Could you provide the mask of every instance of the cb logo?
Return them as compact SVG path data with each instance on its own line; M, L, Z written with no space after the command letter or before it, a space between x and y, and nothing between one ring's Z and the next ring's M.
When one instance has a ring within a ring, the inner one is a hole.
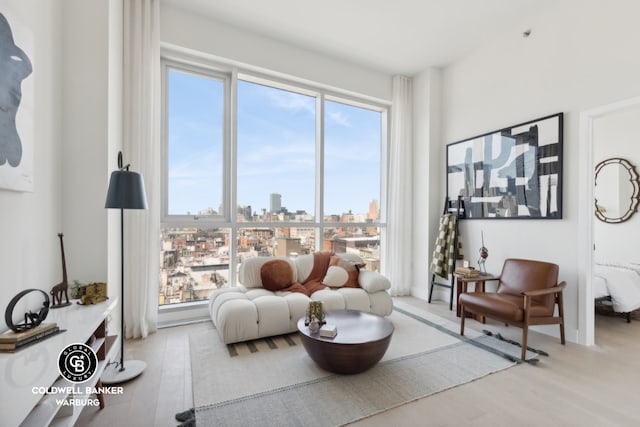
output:
M62 350L58 358L58 367L60 374L68 380L75 383L81 383L87 381L95 374L98 363L96 354L91 347L81 343L71 344Z

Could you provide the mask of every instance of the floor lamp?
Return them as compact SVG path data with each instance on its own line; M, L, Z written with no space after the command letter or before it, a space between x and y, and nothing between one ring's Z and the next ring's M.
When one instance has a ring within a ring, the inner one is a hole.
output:
M105 369L101 378L102 384L110 384L121 383L132 379L141 374L146 367L146 362L137 360L128 360L125 365L124 356L125 328L124 315L124 209L146 209L147 207L143 178L139 173L129 171L129 164L123 167L122 152L118 152L118 170L112 172L110 179L105 208L120 209L121 235L121 284L120 305L121 309L120 360L119 364L111 364Z

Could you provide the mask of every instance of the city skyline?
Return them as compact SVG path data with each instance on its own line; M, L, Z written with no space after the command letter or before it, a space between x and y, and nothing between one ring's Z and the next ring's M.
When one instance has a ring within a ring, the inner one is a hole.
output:
M270 196L276 195L281 196L277 193L269 193L270 203L268 208L265 207L257 208L251 205L246 205L238 204L235 211L239 213L249 207L252 215L258 215L285 212L289 214L295 214L299 212L303 212L309 215L314 215L314 212L308 212L304 210L293 210L282 203L280 197L280 202L275 209ZM367 209L363 211L356 211L350 210L345 212L333 213L325 213L325 216L350 214L357 215L365 215L369 218L375 217L376 219L379 215L379 204L377 199L373 199L369 201ZM210 215L214 213L219 213L222 209L222 207L214 208L212 207L208 207L198 212L188 212L188 214L201 215ZM372 214L372 205L375 204L376 210L375 215Z
M235 252L230 252L230 241L231 235L230 230L194 227L184 228L166 228L162 230L161 241L159 288L159 305L174 304L199 300L207 300L215 289L232 286L238 283L238 267L231 271L233 260L237 263L243 263L246 259L258 256L298 256L312 253L319 249L340 253L348 252L357 255L366 260L367 268L373 271L379 271L380 263L380 235L378 227L335 227L324 233L319 248L316 243L315 227L265 227L260 224L245 228L237 236Z

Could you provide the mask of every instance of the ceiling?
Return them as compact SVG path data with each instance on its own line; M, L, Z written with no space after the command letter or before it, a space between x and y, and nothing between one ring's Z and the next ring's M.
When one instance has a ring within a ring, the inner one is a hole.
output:
M433 66L445 66L498 37L521 37L534 11L553 2L552 0L296 0L162 0L162 2L256 34L387 73L411 75Z

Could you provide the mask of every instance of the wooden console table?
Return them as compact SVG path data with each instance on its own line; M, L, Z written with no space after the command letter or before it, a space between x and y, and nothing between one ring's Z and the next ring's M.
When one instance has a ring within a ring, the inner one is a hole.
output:
M2 414L2 425L11 426L73 426L78 418L84 406L62 407L56 401L72 398L82 399L89 396L71 395L60 392L54 394L46 392L53 385L58 390L62 390L66 387L81 389L96 387L103 370L110 359L114 358L118 350L117 343L119 339L117 335L107 336L107 318L118 302L116 298L94 305L78 305L74 299L71 306L49 310L46 322L54 322L65 331L14 353L0 353L0 414ZM91 345L98 357L98 367L96 372L87 382L74 384L61 377L58 370L58 358L62 350L69 344L87 342L92 336L96 336Z
M461 317L461 310L459 302L459 296L463 291L463 287L465 292L469 283L475 283L475 292L485 292L485 281L494 281L499 279L499 277L491 274L477 275L474 276L455 273L453 275L456 280L456 313L457 317ZM485 323L485 319L484 316L467 313L467 317L473 318L481 323Z

